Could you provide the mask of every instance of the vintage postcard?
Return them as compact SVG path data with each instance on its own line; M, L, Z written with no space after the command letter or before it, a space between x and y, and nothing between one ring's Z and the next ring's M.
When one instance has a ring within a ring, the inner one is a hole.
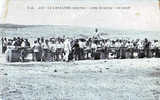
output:
M160 0L0 0L0 100L160 100Z

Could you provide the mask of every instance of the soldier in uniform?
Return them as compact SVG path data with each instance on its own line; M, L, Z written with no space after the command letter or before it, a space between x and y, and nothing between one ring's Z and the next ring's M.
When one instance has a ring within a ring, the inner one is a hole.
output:
M121 44L119 40L116 40L115 44L116 50L116 58L119 59L120 57L120 52Z
M41 54L40 49L41 48L39 43L37 42L39 41L34 41L34 44L32 48L33 48L33 61L41 61L41 55L40 52Z
M85 46L86 42L81 40L79 40L78 45L79 43L80 51L80 59L78 60L84 60L85 57L83 56L85 56L84 51L84 50L86 46L86 44Z
M28 40L29 39L24 39L26 40L22 40L21 47L22 47L21 50L21 61L24 62L24 58L26 57L28 52L27 51L30 46L30 44Z
M138 41L137 46L138 44L138 58L143 58L145 56L144 53L144 46L142 41Z
M78 41L79 43L78 38L74 43L72 48L73 52L74 60L80 60L80 47Z
M109 50L111 46L111 41L109 40L105 40L105 45L104 43L105 49L105 58L109 59Z
M53 61L57 60L56 59L56 47L55 40L51 40L53 41L50 41L49 45L50 47L52 58Z
M159 51L159 44L158 40L156 41L155 42L155 57L160 57L159 54L160 54Z
M86 43L86 48L85 53L86 55L86 59L90 59L91 57L91 48L92 40L93 39L89 38Z
M56 43L56 60L58 61L63 60L64 52L64 45L60 38L59 38Z
M13 46L20 47L22 42L20 38L21 37L18 37L14 39Z
M120 57L121 59L125 59L126 57L126 52L125 41L120 41L121 46L120 49Z
M49 45L49 41L47 40L44 41L46 42L42 42L41 47L42 50L41 61L48 61L47 56L48 58L49 47L50 49Z
M145 38L144 43L144 51L145 57L147 57L148 59L149 55L150 45L150 43L147 38Z
M8 43L7 38L2 38L2 53L5 53L6 52Z
M64 42L64 54L65 52L64 60L68 62L69 61L69 57L71 50L71 43L69 39L67 38Z
M91 54L92 60L95 56L95 54L97 49L97 45L95 40L92 40L91 49Z

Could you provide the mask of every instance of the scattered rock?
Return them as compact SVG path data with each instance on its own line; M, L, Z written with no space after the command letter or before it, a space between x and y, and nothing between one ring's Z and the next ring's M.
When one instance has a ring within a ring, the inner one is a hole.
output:
M78 65L78 63L73 63L73 65Z
M54 71L55 72L57 72L56 68Z
M159 85L160 87L160 82L158 81L156 81L156 85Z
M17 93L19 91L16 89L12 90L10 90L9 93Z
M160 71L160 68L155 68L156 71Z
M21 86L21 88L25 88L25 86Z
M4 73L4 75L9 75L6 73Z
M49 91L48 94L52 94L53 93Z
M50 87L51 86L47 86L45 87L49 89Z
M160 72L156 71L154 73L153 71L150 75L150 76L155 77L160 77Z
M155 90L151 90L153 93L153 95L157 95L158 94L159 96L160 92L160 91Z
M105 68L107 70L111 68Z
M64 72L66 74L70 72Z
M101 68L99 72L102 73L102 69Z

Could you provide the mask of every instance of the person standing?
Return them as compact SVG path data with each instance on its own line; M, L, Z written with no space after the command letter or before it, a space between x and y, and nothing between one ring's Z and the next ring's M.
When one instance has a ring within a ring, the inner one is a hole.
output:
M25 45L26 47L30 47L30 43L27 38L26 40L25 38Z
M144 56L144 47L143 42L139 40L137 44L138 52L138 58L143 58Z
M96 54L97 48L98 48L97 45L97 41L96 40L92 40L91 49L91 58L93 59L98 58Z
M34 44L32 48L33 48L33 61L41 61L40 52L40 44L36 41L34 41Z
M55 61L56 59L56 45L55 40L53 40L49 42L50 49L51 53L51 61Z
M144 51L145 57L147 57L148 59L149 55L150 43L147 38L145 38L144 43Z
M85 57L84 50L86 46L86 42L84 42L80 40L78 43L80 48L80 60L83 60Z
M109 59L109 55L111 46L111 41L108 39L109 40L105 40L105 45L104 43L105 49L105 58Z
M71 51L71 47L70 40L67 38L64 42L64 51L65 53L64 60L68 62L69 60L69 55Z
M26 40L22 40L21 47L22 47L21 50L21 61L24 62L26 60L24 59L27 55L27 50L30 46L30 44L28 40L29 39L24 39Z
M120 51L121 45L120 40L116 40L115 47L116 45L116 58L119 59L120 57Z
M158 40L156 41L155 42L155 49L154 47L155 51L155 57L157 57L158 59L159 55L159 44Z
M79 42L80 41L76 40L73 45L72 49L73 49L74 60L80 60L80 49Z
M46 41L41 44L42 53L41 57L41 61L47 61L47 54L49 51L49 47L50 49L49 45L48 40L44 40Z
M2 54L4 54L6 52L8 43L7 38L2 38Z

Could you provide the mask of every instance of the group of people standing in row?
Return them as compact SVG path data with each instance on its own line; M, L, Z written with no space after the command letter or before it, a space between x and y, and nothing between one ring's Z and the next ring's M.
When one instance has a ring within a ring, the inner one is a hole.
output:
M134 40L118 39L114 40L108 39L100 39L96 37L94 37L86 39L80 38L76 39L70 38L56 38L44 39L43 37L39 38L37 38L32 44L28 39L24 39L19 37L15 37L12 39L2 38L3 47L2 48L2 53L4 53L8 50L6 49L11 46L18 47L21 55L22 60L23 62L27 53L31 51L33 55L32 60L35 61L63 61L76 60L95 59L107 59L114 58L118 59L133 58L138 57L136 58L141 58L148 57L146 58L155 57L160 57L160 41L158 40L150 40L146 39L142 40L138 39Z

